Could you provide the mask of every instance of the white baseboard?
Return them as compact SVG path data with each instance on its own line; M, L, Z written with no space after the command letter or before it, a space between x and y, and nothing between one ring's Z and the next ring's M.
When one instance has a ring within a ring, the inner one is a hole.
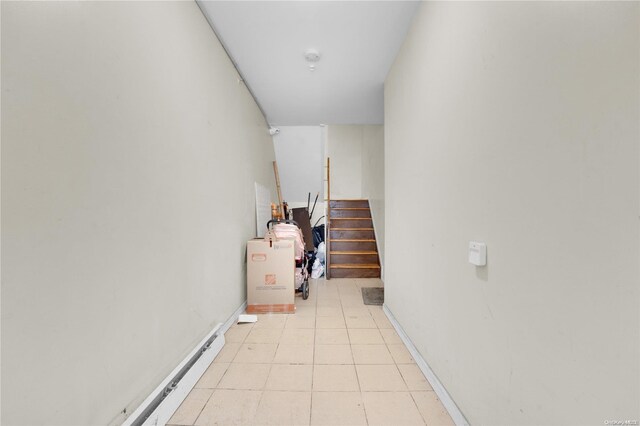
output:
M130 426L141 423L140 418L147 409L168 387L179 373L199 351L203 351L201 356L175 385L174 389L168 394L146 420L141 425L148 426L163 425L167 423L221 350L225 343L224 334L236 321L238 317L246 308L246 301L222 324L218 324L202 340L158 386L124 422L122 426ZM209 347L205 347L206 343L216 334Z
M428 381L454 422L458 426L468 426L469 423L454 401L438 378L399 324L385 303L383 310L396 331L416 362L416 363Z

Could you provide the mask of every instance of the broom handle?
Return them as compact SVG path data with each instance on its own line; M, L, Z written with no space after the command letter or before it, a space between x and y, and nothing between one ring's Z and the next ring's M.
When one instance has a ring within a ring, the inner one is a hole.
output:
M311 221L311 219L313 216L313 215L316 205L319 196L319 192L318 192L315 198L315 199L312 210L311 211L309 218Z
M280 182L278 170L277 163L276 161L273 161L273 165L276 183L278 199L279 200L280 212L281 216L282 214L282 218L284 218L284 209L281 192Z

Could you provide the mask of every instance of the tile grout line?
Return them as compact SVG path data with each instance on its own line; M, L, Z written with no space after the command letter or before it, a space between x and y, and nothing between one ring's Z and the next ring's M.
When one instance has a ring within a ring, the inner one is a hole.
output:
M369 423L366 408L364 402L363 392L360 384L358 372L353 353L349 331L347 327L346 320L346 315L344 311L344 308L342 304L342 296L340 296L340 301L343 312L343 316L345 317L345 327L347 331L347 335L349 340L349 347L351 352L353 363L353 367L355 372L358 385L359 392L362 403L362 409L364 413L365 419L366 424L369 425ZM357 289L357 284L356 287Z
M312 421L313 405L313 383L315 371L315 366L316 336L317 311L318 295L318 283L319 282L315 281L316 285L315 306L314 320L313 337L313 346L312 365L311 388L310 402L309 419L309 424L310 426Z
M391 352L389 348L389 346L385 341L385 346L391 357L394 362L393 366L394 365L398 373L403 381L408 392L410 393L409 386L406 379L405 379L400 370L398 366L398 363L395 358ZM418 408L416 404L414 400L414 407L415 405L417 410ZM376 321L376 325L378 325L377 323ZM413 402L413 398L412 396L412 400ZM380 330L379 327L378 330ZM375 323L375 318L374 321ZM384 342L384 337L383 340Z
M391 357L394 362L393 365L403 381L414 405L426 425L426 421L422 415L414 399L406 379L400 370L399 365L397 361L391 352L389 348L389 344L385 341L383 336L383 341L386 348ZM382 336L381 330L379 324L375 320L375 318L373 318L378 330L381 336ZM369 314L373 317L373 315L369 309Z
M391 352L389 348L389 343L386 342L383 335L383 340L386 348L389 353L393 359L396 370L400 376L404 383L415 408L419 415L425 425L427 425L426 420L422 414L412 394L408 383L406 379L400 370L399 365L397 361ZM381 330L379 325L377 321L373 318L374 322L375 323L380 334L382 336ZM372 317L374 316L371 311L369 311Z
M261 390L258 390L261 392L260 397L256 406L256 410L254 415L251 421L252 425L254 423L258 414L260 406L263 400L266 388L267 383L272 370L274 360L278 350L279 346L279 338L276 344L276 349L272 358L269 364L269 372L266 379L264 384ZM286 324L286 318L283 327L283 331ZM252 332L255 327L256 326L252 326ZM281 333L280 339L282 335ZM246 337L245 340L246 342Z
M394 329L411 355L414 361L431 387L434 393L440 401L443 407L455 425L461 426L464 425L469 425L469 423L460 410L455 402L444 387L426 361L418 351L395 318L393 314L385 303L383 306L383 311L392 325Z
M204 410L204 409L210 400L213 396L216 391L215 387L212 392L207 399L198 413L198 414L195 418L195 419L191 424L191 425L195 425L202 414L202 413Z
M411 391L409 391L409 396L410 394L411 399L418 410L418 412L420 415L425 425L427 425L427 420L420 409L419 408L417 403Z
M419 408L410 388L406 378L404 376L400 370L398 364L392 354L392 356L394 363L395 367L403 381L404 382L412 402L413 402L415 408L419 414L423 421L426 426L427 422ZM388 350L388 345L386 345ZM408 350L408 348L404 347Z
M229 364L225 370L225 371L218 381L213 389L213 391L205 403L200 410L194 421L191 425L195 425L198 421L207 405L213 396L217 391L220 383L226 375L231 365L233 360L237 354L234 357L228 364ZM243 337L242 342L238 342L241 348L249 333ZM212 366L215 362L215 358L212 364ZM250 331L253 327L253 324L250 329ZM228 331L231 327L228 328L227 333ZM233 342L228 342L231 343Z

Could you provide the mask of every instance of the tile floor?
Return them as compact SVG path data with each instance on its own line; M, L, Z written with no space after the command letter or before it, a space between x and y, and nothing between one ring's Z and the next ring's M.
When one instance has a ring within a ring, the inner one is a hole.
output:
M257 323L232 326L225 335L226 345L170 420L169 425L429 425L453 425L451 419L379 306L367 306L363 304L360 288L364 286L383 286L379 279L312 280L309 300L296 297L297 313L292 315L260 315Z

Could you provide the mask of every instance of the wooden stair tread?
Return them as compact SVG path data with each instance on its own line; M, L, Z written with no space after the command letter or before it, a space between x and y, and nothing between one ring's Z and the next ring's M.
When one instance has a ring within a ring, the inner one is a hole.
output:
M331 264L329 268L344 269L380 269L380 265L374 264Z
M328 278L379 278L382 270L376 244L375 229L371 212L371 208L368 199L352 199L330 200L328 213L327 232L327 265L326 272Z
M371 250L355 249L353 250L332 250L328 253L335 254L377 254L377 250Z
M372 220L372 218L368 217L333 217L332 220L339 220L337 221L346 220Z
M373 239L339 239L329 238L330 242L374 242L377 240Z
M375 251L364 251L354 250L352 251L330 251L330 254L343 255L374 255L378 253Z

